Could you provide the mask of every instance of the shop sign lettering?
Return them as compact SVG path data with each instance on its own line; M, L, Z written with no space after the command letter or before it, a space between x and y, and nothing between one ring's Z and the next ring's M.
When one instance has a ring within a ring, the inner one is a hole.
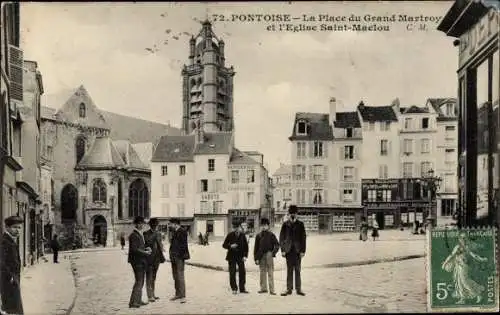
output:
M470 30L463 34L460 38L459 61L459 67L463 66L476 52L481 50L488 41L498 35L500 24L499 12L492 9L479 20Z

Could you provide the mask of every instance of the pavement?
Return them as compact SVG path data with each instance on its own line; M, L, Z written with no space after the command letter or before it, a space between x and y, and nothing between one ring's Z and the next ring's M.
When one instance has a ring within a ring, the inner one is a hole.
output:
M169 264L161 264L157 278L156 293L160 300L137 309L128 309L128 303L133 282L132 268L126 262L126 251L102 251L74 254L75 263L78 270L77 295L72 314L213 314L298 313L334 313L425 312L425 260L421 258L392 263L387 263L341 268L303 269L302 274L302 288L306 296L295 295L284 297L278 295L258 294L259 272L248 272L246 287L250 294L232 295L229 286L227 273L188 266L185 268L187 304L169 301L169 297L173 296L174 287ZM285 271L275 271L275 286L278 293L285 289ZM143 300L147 299L143 290Z
M402 260L423 257L425 253L425 235L411 235L408 230L402 231L389 230L380 232L381 236L377 241L370 240L365 242L359 241L359 233L344 233L321 235L309 235L307 239L308 248L302 262L302 268L321 268L344 267ZM194 243L189 246L191 259L187 261L187 265L227 271L226 251L222 246L222 241L213 241L207 246L202 246ZM250 238L247 271L257 271L258 267L253 261L254 238ZM278 253L275 262L275 270L286 270L286 261Z
M76 291L70 258L69 255L60 254L59 260L59 264L52 263L52 256L44 256L49 259L46 263L42 258L39 263L25 269L21 276L21 289L25 314L69 314L72 308Z
M127 262L127 251L117 247L85 249L60 253L60 264L44 262L26 269L22 276L22 291L26 314L131 314L270 313L316 313L425 312L425 263L423 257L425 236L410 235L408 231L381 231L381 240L360 242L357 233L349 233L308 236L308 249L303 261L302 280L306 297L294 296L284 297L257 294L259 278L258 268L252 260L253 239L250 240L250 259L247 263L247 289L252 292L247 296L230 294L224 251L219 240L206 246L190 243L191 258L185 272L187 288L188 302L183 304L167 301L173 292L173 282L169 263L161 265L157 280L157 294L162 299L139 309L128 309L128 303L133 277L130 266ZM278 292L285 288L284 259L280 256L275 259L275 285ZM193 267L201 263L204 268Z

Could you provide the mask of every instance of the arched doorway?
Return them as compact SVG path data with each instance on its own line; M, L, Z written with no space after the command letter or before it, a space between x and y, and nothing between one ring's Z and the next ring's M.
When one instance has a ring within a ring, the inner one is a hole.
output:
M76 188L71 184L67 184L63 189L61 193L61 219L64 221L76 221L76 213L78 206L78 192Z
M145 183L142 179L137 179L129 185L129 217L141 216L145 218L149 218L149 194L148 189Z
M101 245L106 246L107 238L107 223L105 218L101 215L96 215L93 219L93 223L92 238L95 245Z

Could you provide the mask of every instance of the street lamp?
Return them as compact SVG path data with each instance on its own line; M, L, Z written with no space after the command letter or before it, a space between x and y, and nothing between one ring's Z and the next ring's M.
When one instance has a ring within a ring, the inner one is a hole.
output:
M423 178L426 185L430 193L429 204L430 212L427 219L433 226L436 224L437 216L436 211L437 213L437 191L439 188L442 180L440 177L436 176L434 171L435 170L431 169L427 172L427 176Z

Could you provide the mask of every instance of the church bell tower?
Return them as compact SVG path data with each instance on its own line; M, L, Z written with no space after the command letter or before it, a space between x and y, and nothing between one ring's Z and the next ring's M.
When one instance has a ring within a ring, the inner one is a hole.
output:
M228 68L225 64L225 57L224 53L225 45L224 41L216 36L212 29L212 25L208 20L202 23L202 28L198 35L189 39L189 64L184 66L182 71L183 83L183 112L182 127L185 134L191 134L199 125L204 132L211 133L222 131L233 131L234 124L233 111L233 77L235 73L232 66Z

